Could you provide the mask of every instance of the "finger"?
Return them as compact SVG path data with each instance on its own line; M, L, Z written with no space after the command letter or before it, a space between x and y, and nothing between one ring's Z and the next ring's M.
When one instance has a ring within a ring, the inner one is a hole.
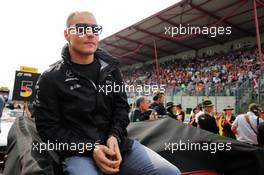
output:
M117 160L116 163L113 165L108 166L115 169L119 169L120 165L120 164Z
M103 149L104 153L108 155L108 157L107 155L108 160L112 161L112 165L111 163L110 165L108 161L108 165L114 167L118 166L118 163L120 162L116 161L116 159L115 144L111 144L111 147L110 148L106 147ZM106 159L105 162L103 159L104 163L106 163Z
M121 163L122 162L122 158L119 147L117 144L115 147L116 157L118 162Z
M116 162L116 164L114 164L113 163L112 168L119 168L122 160L119 158L118 154L117 154L114 156L110 157L111 160Z
M111 149L105 146L103 146L101 147L103 152L108 155L110 156L114 156L115 154L114 150Z
M115 159L116 160L119 162L115 165L114 169L115 168L119 168L122 161L122 157L118 146L116 146L115 149L116 154Z
M114 160L111 160L107 158L104 154L103 154L99 156L98 161L99 163L104 164L108 166L114 166L119 163L117 162L119 161Z
M109 166L97 161L96 164L103 173L108 174L113 174L119 172L119 168Z
M115 151L114 146L114 144L112 143L109 144L109 149L113 151L114 152Z
M102 164L101 166L100 164L100 169L101 169L103 173L108 174L114 174L119 172L119 168L115 168L107 166L107 165Z

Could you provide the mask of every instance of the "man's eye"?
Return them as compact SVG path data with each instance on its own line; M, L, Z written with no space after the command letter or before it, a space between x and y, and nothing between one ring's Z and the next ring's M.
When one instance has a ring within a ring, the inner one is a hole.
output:
M82 34L84 34L85 28L83 27L77 27L77 33Z
M93 29L94 32L97 32L101 29L97 26L94 26Z
M88 26L86 29L86 34L92 34L93 32L93 28Z

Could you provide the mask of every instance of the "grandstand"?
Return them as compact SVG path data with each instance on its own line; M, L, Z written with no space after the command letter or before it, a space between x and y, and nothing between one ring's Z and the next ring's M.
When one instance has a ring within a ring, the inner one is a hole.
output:
M166 89L166 97L167 101L174 101L181 104L186 108L192 108L198 104L204 98L208 98L212 100L216 107L216 112L221 111L228 104L235 108L237 113L244 112L249 103L253 101L260 103L264 102L263 88L264 86L264 77L261 72L263 63L262 53L264 48L264 40L260 41L264 36L264 2L260 0L253 1L247 0L184 0L167 8L100 41L100 46L109 52L120 60L124 77L125 83L131 85L165 85ZM203 28L221 27L227 30L225 34L221 33L205 34L200 31L196 30L198 27ZM131 104L140 93L128 93ZM179 27L185 27L187 33L183 34L179 32ZM195 26L196 29L190 29L191 26ZM262 41L262 52L260 49ZM254 9L254 4L256 7L256 12ZM232 32L227 32L228 28Z

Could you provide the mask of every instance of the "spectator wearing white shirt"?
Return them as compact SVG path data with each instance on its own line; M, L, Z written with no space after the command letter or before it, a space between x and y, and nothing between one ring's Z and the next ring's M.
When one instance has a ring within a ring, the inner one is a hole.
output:
M249 105L249 112L245 113L247 114L242 114L236 117L236 118L232 125L232 130L236 135L237 140L250 144L256 145L258 144L257 137L258 124L263 122L263 119L260 118L260 115L263 110L258 104L253 103Z

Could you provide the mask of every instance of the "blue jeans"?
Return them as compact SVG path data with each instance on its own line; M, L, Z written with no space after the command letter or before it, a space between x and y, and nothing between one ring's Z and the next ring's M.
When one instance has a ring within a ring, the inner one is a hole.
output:
M121 165L119 175L180 175L181 173L178 168L163 158L155 152L139 143L138 141L134 141L132 148L129 152L123 155L123 161ZM74 156L72 157L66 158L63 164L64 173L71 175L103 175L103 174L96 165L93 159L89 157Z

